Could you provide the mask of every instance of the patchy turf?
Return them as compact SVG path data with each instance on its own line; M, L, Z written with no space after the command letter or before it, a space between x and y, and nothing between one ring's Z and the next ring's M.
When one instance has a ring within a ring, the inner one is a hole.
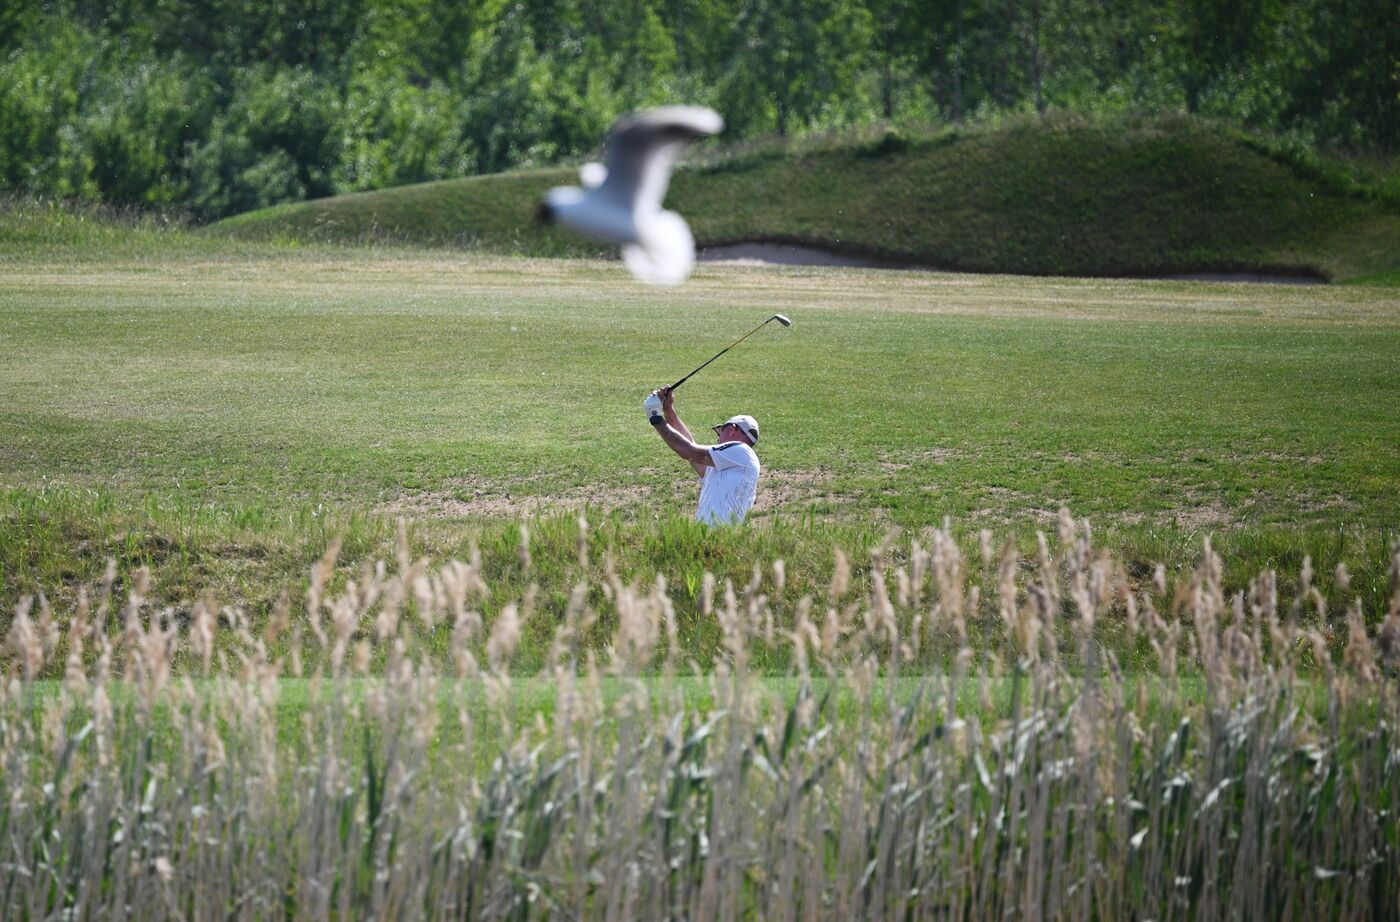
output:
M1053 514L1063 503L1095 516L1192 525L1396 520L1400 323L1387 289L1061 280L809 269L703 268L685 289L660 293L636 286L613 264L345 253L298 258L71 267L30 264L0 274L12 360L0 370L7 486L34 487L50 482L243 503L267 499L355 504L425 514L519 513L521 500L559 506L633 506L672 496L678 473L636 411L642 394L706 358L774 309L794 316L794 330L765 332L686 386L680 409L696 427L744 408L766 423L763 453L784 507L918 524L950 515L996 522Z
M517 516L559 513L559 560L572 555L572 516L583 507L609 537L594 548L596 566L610 546L628 571L695 583L709 566L742 576L755 560L830 560L833 544L861 553L890 529L920 529L950 516L963 530L1049 527L1061 505L1111 531L1142 560L1190 560L1206 531L1233 545L1241 568L1375 556L1380 582L1400 503L1400 318L1387 288L1076 280L802 268L702 267L680 291L637 287L617 263L511 259L401 250L218 248L173 232L109 258L107 248L63 245L0 264L5 362L0 363L0 564L6 603L22 591L94 578L108 555L175 573L159 583L187 594L210 582L229 595L267 599L298 579L334 533L349 534L348 556L378 554L401 514L433 553L465 553L473 536L510 560ZM679 408L696 428L743 409L763 421L765 477L751 538L701 542L680 526L694 503L694 484L645 425L639 403L647 389L693 367L776 310L794 317L794 329L764 331L685 386Z

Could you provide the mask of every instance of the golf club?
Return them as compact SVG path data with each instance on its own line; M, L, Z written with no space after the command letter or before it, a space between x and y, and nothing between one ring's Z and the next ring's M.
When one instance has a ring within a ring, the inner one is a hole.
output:
M776 320L784 327L789 327L793 324L789 318L781 314L774 314L762 323L711 358L670 386L669 391L673 392L683 383L706 366L711 363L772 321Z

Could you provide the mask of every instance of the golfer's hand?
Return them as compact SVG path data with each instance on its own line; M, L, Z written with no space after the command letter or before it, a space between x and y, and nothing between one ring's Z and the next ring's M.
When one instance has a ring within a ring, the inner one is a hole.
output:
M652 425L656 425L660 422L664 422L663 407L663 401L657 392L653 392L644 400L644 410L649 421Z
M663 387L654 392L661 398L663 409L668 415L673 410L674 396L670 387Z

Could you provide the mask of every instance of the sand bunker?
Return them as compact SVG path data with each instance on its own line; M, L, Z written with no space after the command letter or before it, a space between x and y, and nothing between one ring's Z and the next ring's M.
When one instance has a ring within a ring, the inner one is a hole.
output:
M837 253L810 246L761 242L751 242L703 247L696 255L699 261L713 264L747 266L802 266L940 271L932 267L903 262ZM1245 272L1199 272L1147 277L1165 280L1182 281L1235 282L1278 284L1325 284L1327 280L1313 275Z
M862 268L929 269L929 267L837 253L809 246L757 242L704 247L697 253L697 260L704 262L734 265L765 266L779 265Z

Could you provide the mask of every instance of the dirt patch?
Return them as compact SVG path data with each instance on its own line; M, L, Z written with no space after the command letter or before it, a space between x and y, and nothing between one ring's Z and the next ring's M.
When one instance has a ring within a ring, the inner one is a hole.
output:
M1297 466L1315 466L1329 460L1321 455L1312 454L1308 455L1296 455L1274 451L1266 451L1251 454L1233 453L1227 453L1216 456L1220 461L1237 464L1265 461L1276 464L1285 464ZM1182 460L1192 460L1204 453L1200 451L1194 451L1180 455Z
M805 506L818 500L839 505L847 504L850 499L832 494L829 489L834 475L829 471L819 469L810 471L765 471L760 478L754 509L759 512L768 511L787 506Z
M1047 525L1058 521L1059 509L1068 504L1064 502L1053 502L1048 505L1036 505L1037 497L1025 492L1006 487L988 486L981 491L992 500L993 505L975 510L970 517L976 523L1003 526L1022 524L1029 518L1042 525Z
M1311 494L1297 493L1291 497L1302 513L1309 515L1321 513L1334 513L1339 512L1354 513L1358 507L1355 502L1340 494L1333 494L1329 496L1315 496Z
M438 491L429 491L403 496L383 505L379 511L390 515L417 518L513 517L531 514L540 510L524 497L513 498L508 494L476 497L464 499L449 493Z
M917 464L944 464L960 455L959 451L951 448L937 447L910 453L902 453L898 455L888 455L879 462L880 469L886 473L893 473L906 470Z
M605 511L653 505L659 500L692 505L699 496L695 479L678 470L674 479L659 485L648 478L645 482L567 486L550 491L541 478L501 482L480 478L455 478L444 483L444 488L405 494L377 508L381 513L419 518L511 518L561 512L575 512L588 507ZM765 471L760 478L754 511L772 511L789 506L802 507L818 500L843 506L849 499L831 494L829 487L834 475L826 470ZM641 475L653 475L656 469L640 469Z
M401 496L381 507L379 511L392 515L404 515L419 518L518 517L557 512L574 512L590 506L604 511L638 505L655 495L653 488L635 484L621 484L568 487L553 493L519 492L520 483L503 484L480 480L459 480L448 489L418 492Z
M1304 466L1314 466L1324 463L1327 459L1319 455L1294 456L1273 452L1267 452L1256 457L1272 462Z
M1220 501L1212 500L1205 503L1193 504L1180 508L1171 513L1169 521L1176 526L1190 530L1196 530L1224 526L1232 523L1234 518Z

